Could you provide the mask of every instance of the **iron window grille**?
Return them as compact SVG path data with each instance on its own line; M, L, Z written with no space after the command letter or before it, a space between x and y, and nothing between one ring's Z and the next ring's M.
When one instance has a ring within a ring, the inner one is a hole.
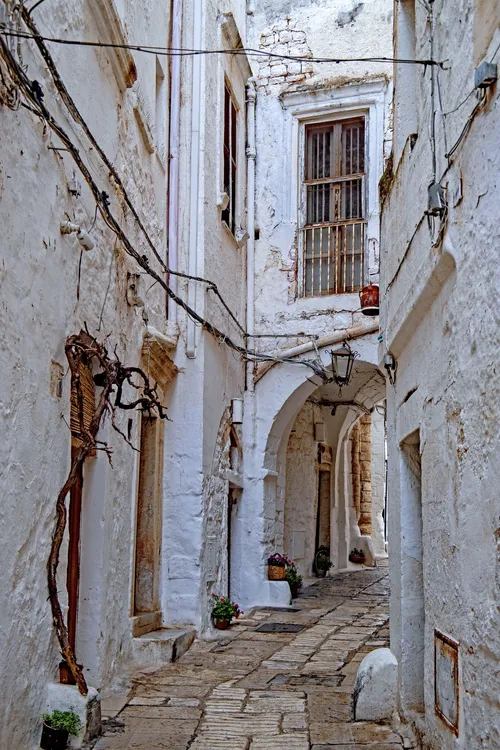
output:
M228 202L226 207L222 212L222 218L234 236L236 229L236 197L237 189L237 111L229 85L226 80L224 92L224 134L223 157L224 192L228 195Z
M304 222L301 233L303 260L303 295L307 297L357 292L364 286L365 243L366 227L365 200L366 181L365 164L365 118L353 119L307 126L305 132L305 158L303 188Z

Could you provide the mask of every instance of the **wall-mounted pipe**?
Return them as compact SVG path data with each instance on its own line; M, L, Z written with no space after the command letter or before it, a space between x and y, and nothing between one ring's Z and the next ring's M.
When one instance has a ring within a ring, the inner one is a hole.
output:
M247 85L247 147L246 151L247 159L247 228L248 232L246 273L247 291L246 318L246 330L249 335L254 335L255 283L255 182L256 160L255 118L256 100L256 93L255 80L250 78ZM247 384L249 389L253 389L253 365L249 362Z
M190 177L189 234L188 268L191 276L198 276L198 237L199 213L200 155L201 89L202 55L195 55L193 59L192 74L191 141ZM202 49L202 26L203 0L196 0L193 4L193 30L192 49ZM187 326L187 336L186 355L191 358L196 357L196 326L192 319L188 317ZM196 310L197 287L196 282L190 281L188 285L188 303L191 308Z
M178 248L179 206L179 160L180 126L181 72L182 57L178 55L169 58L170 70L169 111L169 143L168 166L168 212L167 216L168 266L174 270L178 270L179 257ZM171 48L179 50L182 46L182 20L183 0L171 0ZM169 319L176 323L177 317L177 306L170 298L167 303ZM172 276L168 281L176 295L178 290L178 277Z
M379 328L379 323L374 323L367 326L358 326L338 331L333 334L319 338L314 341L310 341L304 344L293 347L287 350L271 353L271 355L281 358L292 358L314 350L315 348L319 349L349 340L359 338L363 336L378 332ZM271 368L277 363L275 362L264 362L258 369L255 378L255 383Z

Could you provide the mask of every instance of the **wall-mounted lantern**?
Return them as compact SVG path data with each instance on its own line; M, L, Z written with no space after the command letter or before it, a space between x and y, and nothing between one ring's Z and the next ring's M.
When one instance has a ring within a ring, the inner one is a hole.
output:
M358 356L357 352L353 351L346 340L339 349L330 351L330 353L332 364L332 376L334 381L341 388L349 384L351 377L355 358Z

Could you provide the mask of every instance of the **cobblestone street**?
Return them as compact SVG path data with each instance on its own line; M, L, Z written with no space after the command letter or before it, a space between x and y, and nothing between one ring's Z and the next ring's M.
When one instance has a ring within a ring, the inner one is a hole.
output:
M387 725L352 721L352 693L357 669L364 656L373 649L388 645L388 576L385 568L334 575L306 588L291 611L264 609L254 610L214 642L198 641L174 664L153 673L141 673L135 676L133 688L127 698L116 696L103 702L105 735L97 742L96 750L135 748L142 750L310 750L370 748L374 750L393 750L403 746L402 738ZM271 632L280 625L295 626L295 633Z

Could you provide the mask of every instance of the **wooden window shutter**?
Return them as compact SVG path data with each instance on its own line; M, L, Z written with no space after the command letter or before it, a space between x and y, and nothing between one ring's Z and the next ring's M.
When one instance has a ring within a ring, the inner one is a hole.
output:
M87 431L95 411L95 387L92 372L90 366L84 363L81 363L79 370L80 387L82 400L83 428ZM70 414L71 443L73 448L80 448L82 441L81 428L79 412L78 394L78 390L76 378L72 377L71 387Z

